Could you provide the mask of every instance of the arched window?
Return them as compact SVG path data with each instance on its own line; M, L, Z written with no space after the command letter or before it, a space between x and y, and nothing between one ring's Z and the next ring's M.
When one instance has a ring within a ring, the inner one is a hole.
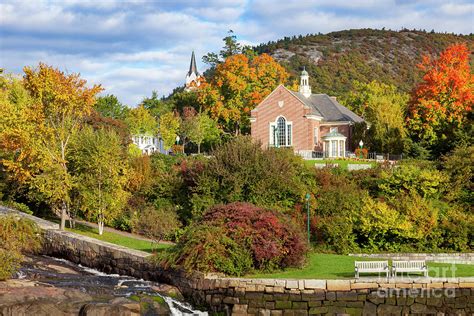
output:
M281 146L286 146L286 122L285 118L281 117L279 117L277 121L278 135L278 145Z
M292 122L288 122L284 117L280 116L275 121L270 123L270 146L283 147L292 146Z

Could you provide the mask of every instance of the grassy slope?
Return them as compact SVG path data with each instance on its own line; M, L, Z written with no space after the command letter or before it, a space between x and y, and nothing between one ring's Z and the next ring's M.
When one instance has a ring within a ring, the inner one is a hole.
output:
M342 255L311 253L308 260L308 264L302 269L288 269L282 272L268 273L269 274L260 273L248 276L254 278L273 278L316 279L327 278L327 279L350 278L354 278L354 261L359 260L367 261L371 259L364 258L360 258ZM460 277L474 276L474 265L463 265L459 264L454 266L456 267L455 276ZM447 269L446 277L452 277L451 264L428 263L429 271L430 276L436 276L436 272L441 268ZM363 274L360 276L364 276L368 274Z
M119 245L133 249L138 250L149 252L151 253L154 249L158 251L169 247L169 244L163 244L153 245L147 241L136 239L111 232L104 231L102 236L98 234L98 230L85 225L77 224L75 229L66 228L67 230L73 232L107 242Z

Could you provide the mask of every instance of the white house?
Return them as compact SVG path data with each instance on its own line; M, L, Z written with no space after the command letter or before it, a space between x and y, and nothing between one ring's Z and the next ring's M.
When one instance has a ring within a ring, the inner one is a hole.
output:
M166 153L166 152L163 147L163 142L160 138L156 136L144 135L134 135L136 136L132 136L132 142L141 150L143 154L145 154L149 155L155 152L157 152Z

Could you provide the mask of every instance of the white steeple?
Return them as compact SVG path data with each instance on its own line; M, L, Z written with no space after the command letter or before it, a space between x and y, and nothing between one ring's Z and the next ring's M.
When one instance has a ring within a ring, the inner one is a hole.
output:
M190 65L189 70L186 76L185 87L185 91L189 91L194 89L200 85L200 80L199 80L201 76L197 70L196 62L195 57L194 50L192 53Z
M299 92L305 96L307 98L312 95L311 90L311 88L309 84L309 76L308 72L304 68L302 72L300 77L300 81Z

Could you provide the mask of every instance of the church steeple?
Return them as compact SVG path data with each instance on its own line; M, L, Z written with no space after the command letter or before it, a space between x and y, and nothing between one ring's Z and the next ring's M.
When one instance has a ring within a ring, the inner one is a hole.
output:
M190 63L189 70L186 76L185 86L185 90L188 91L195 89L196 87L200 86L202 78L197 69L196 61L194 52L193 50Z
M188 73L188 77L189 76L194 73L195 73L197 77L199 74L197 70L196 62L195 57L194 51L192 51L192 53L190 65Z
M301 71L300 81L299 92L305 96L307 99L312 94L311 90L311 86L309 84L309 76L308 72L304 68L302 72Z

